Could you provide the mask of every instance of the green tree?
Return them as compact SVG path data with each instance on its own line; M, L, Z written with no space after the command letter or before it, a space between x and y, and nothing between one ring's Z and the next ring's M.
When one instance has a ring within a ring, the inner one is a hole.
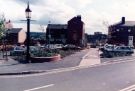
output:
M0 39L1 39L4 33L5 29L5 24L4 26L5 19L4 15L0 15Z

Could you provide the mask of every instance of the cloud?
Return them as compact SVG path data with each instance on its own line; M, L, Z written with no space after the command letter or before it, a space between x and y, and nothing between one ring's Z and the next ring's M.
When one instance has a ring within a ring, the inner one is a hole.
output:
M92 33L96 31L100 31L106 33L107 33L107 26L102 22L105 22L109 24L112 24L120 21L122 16L126 16L126 20L135 20L135 14L133 10L135 7L134 2L135 4L135 1L133 0L110 0L87 0L45 0L30 0L30 7L32 11L32 19L36 20L37 21L32 23L35 23L45 25L47 25L49 20L52 23L59 23L64 24L73 17L79 14L80 15L81 15L83 20L85 23L87 33ZM0 12L4 12L7 19L11 19L13 21L19 21L23 19L27 19L25 17L25 10L27 6L27 0L0 0L0 7L1 11ZM8 4L8 8L7 6Z
M24 8L25 7L20 6L18 3L14 2L11 0L12 1L8 0L0 0L0 9L1 11L0 12L3 12L4 13L7 20L9 19L14 20L19 19L23 19L25 17Z
M93 0L63 0L64 3L78 10L80 10L87 7L87 6L93 2Z
M37 12L33 14L33 18L34 17L42 23L46 23L45 24L49 21L52 21L52 23L65 23L67 22L69 18L74 17L72 16L76 15L76 11L71 7L67 5L64 3L59 3L58 0L47 0L44 2L44 6L37 6L39 7L33 6L33 12L35 11ZM43 12L42 13L42 14L39 13Z
M111 14L116 15L118 15L115 17L119 18L123 16L124 16L128 19L131 20L135 20L135 14L133 10L135 7L134 5L135 1L133 0L129 0L128 2L124 0L122 1L118 1L116 4L116 2L112 5L111 10L112 8L112 12L110 12Z
M14 0L14 1L20 3L18 4L23 4L21 3L25 4L29 1L29 3L34 5L41 4L42 4L43 0Z

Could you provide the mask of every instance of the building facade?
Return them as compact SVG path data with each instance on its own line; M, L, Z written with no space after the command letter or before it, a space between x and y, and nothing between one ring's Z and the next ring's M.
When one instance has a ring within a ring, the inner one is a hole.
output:
M89 44L97 46L104 45L107 41L108 37L107 34L102 34L102 32L94 32L94 34L92 35L87 35L88 43L91 43Z
M23 44L25 42L26 38L26 32L22 30L24 29L21 28L10 28L12 29L8 29L6 32L6 38L9 44L19 44L17 43Z
M48 43L55 44L66 44L67 42L67 31L68 33L67 28L67 24L48 24L46 31L46 39Z
M43 44L47 43L46 42L46 36L45 32L30 32L30 37L31 41L30 39L30 45L34 45L38 43Z
M46 38L48 42L48 43L55 44L70 44L78 46L85 46L86 44L85 30L84 23L81 19L81 16L78 16L74 17L67 22L67 24L48 24L46 33Z
M68 38L67 36L68 40L68 44L73 44L77 46L85 46L86 41L85 40L85 27L84 29L85 25L84 23L81 19L81 16L79 15L75 17L74 17L70 20L68 22Z
M108 30L109 40L108 38L108 43L112 44L121 45L129 45L129 41L131 36L132 38L133 44L135 47L135 21L125 21L125 17L122 17L122 20L120 22L109 26Z

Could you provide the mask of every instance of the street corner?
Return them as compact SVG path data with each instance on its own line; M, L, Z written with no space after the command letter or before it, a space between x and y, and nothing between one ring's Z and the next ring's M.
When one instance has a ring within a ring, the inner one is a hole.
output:
M0 76L11 76L24 75L36 74L41 73L48 72L44 70L29 70L31 71L26 71L14 72L6 72L8 73L4 72L5 73L0 73Z

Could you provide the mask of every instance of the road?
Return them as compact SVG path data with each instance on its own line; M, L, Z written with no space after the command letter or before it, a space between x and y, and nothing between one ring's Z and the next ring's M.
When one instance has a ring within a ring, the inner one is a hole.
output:
M120 91L120 90L130 86L135 85L135 59L133 58L128 60L123 58L123 60L119 62L115 62L107 64L90 67L77 69L59 71L50 73L45 73L33 75L25 76L27 75L19 76L1 76L0 79L0 91Z

